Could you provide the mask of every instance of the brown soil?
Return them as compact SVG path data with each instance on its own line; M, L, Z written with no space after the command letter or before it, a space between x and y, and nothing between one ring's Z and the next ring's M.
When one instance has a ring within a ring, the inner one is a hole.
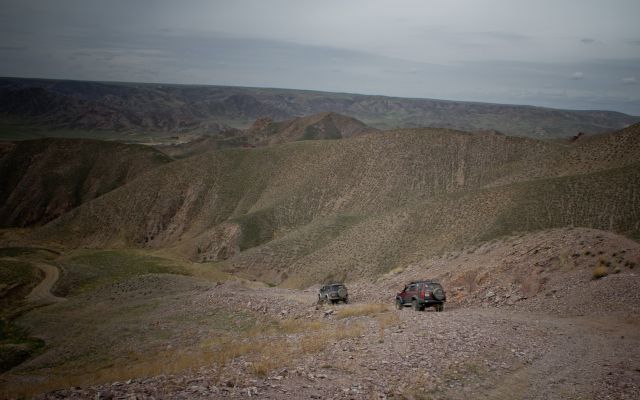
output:
M160 300L154 300L153 319L141 316L135 318L146 323L157 320L161 329L170 329L172 316L200 315L197 326L185 320L177 331L190 331L189 338L170 339L164 344L181 351L166 354L156 373L132 372L126 379L112 378L101 384L82 383L78 388L64 389L37 396L42 399L73 398L215 398L330 399L465 399L470 397L484 399L634 399L640 397L640 277L634 263L640 260L640 244L607 232L582 229L561 229L514 236L419 261L401 270L393 271L374 282L366 279L348 282L351 304L316 306L318 284L303 290L268 287L235 281L213 284L197 283L191 278L174 279L146 276L70 300L73 310L83 316L82 301L117 307L117 298L131 306L147 296L181 299L165 310ZM249 331L235 330L233 346L254 346L250 352L239 351L221 363L215 354L178 371L169 368L186 354L196 359L206 346L192 353L187 343L217 343L221 331L207 331L208 320L224 309L241 316L252 315L256 325ZM443 313L392 309L394 295L406 281L417 278L438 278L448 291L449 300ZM610 261L610 274L597 280L591 275L593 264ZM50 364L56 361L51 352L42 355ZM159 280L166 282L156 290L148 285ZM136 347L136 336L130 336L128 346ZM104 328L96 318L96 335ZM177 290L181 284L189 288L185 293ZM287 328L273 331L274 323ZM38 359L32 360L31 368L38 366ZM90 331L83 340L91 340Z

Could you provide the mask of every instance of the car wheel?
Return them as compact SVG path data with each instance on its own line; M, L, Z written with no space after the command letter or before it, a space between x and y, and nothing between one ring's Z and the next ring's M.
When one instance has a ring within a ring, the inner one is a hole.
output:
M415 311L422 311L423 309L419 304L417 300L414 299L412 302L412 306Z
M346 298L343 300L345 304L348 304L348 298Z
M440 312L444 311L444 304L438 304L435 306L435 310L436 312Z
M404 307L400 299L396 299L395 304L396 309L398 310L402 310Z

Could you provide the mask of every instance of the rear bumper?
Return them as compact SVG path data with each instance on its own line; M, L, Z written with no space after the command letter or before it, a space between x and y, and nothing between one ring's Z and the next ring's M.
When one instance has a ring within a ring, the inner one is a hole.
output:
M437 300L433 299L423 300L419 301L420 304L425 306L429 306L439 304L443 304L446 302L446 298L442 300Z

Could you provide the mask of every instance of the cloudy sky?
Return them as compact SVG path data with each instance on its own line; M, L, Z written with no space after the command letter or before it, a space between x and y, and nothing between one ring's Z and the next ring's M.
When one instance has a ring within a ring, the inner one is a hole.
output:
M270 0L107 0L0 0L0 76L230 85L293 88L431 98L539 105L575 109L607 109L640 115L640 0L547 0L525 1L501 0Z

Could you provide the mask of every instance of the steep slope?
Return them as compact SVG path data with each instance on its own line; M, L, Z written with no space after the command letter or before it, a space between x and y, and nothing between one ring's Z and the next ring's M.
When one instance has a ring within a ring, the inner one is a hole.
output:
M574 145L489 134L475 134L431 129L396 131L337 141L306 141L259 149L230 150L199 155L163 166L81 207L38 230L33 238L86 246L129 246L166 247L195 260L225 260L228 269L273 282L301 286L324 279L375 276L397 266L471 242L488 239L518 231L527 231L571 225L605 229L635 235L640 235L640 170L637 135L631 134L633 130L593 139L580 154L591 149L598 162L573 158Z
M258 119L247 131L250 141L257 146L270 146L293 141L304 140L335 139L340 139L353 137L365 134L378 132L378 130L369 127L357 119L331 112L314 115L277 122L267 118Z
M91 140L67 139L41 139L8 144L0 157L0 227L26 226L43 224L88 201L104 194L144 173L170 161L169 157L149 147Z
M409 128L426 126L474 131L481 130L497 130L506 134L541 138L570 137L580 132L592 134L619 129L639 121L640 118L615 112L558 110L538 107L424 99L416 99L296 90L208 86L67 81L2 78L0 82L0 128L28 133L33 130L43 135L50 135L51 128L67 130L64 134L71 135L74 130L132 132L213 134L228 129L229 125L239 128L246 128L257 118L265 117L280 120L331 111L359 119L371 126L382 129Z

